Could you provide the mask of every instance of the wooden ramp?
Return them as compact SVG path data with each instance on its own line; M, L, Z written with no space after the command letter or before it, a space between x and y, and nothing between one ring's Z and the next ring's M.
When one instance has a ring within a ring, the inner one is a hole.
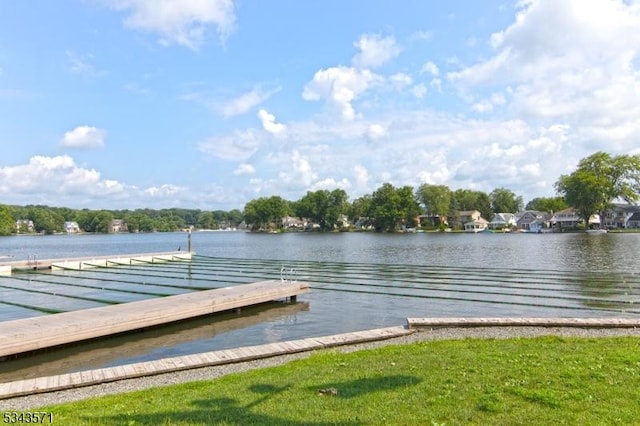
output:
M296 296L307 292L309 288L308 283L271 280L248 284L126 303L57 314L0 322L0 357L8 356L80 341L173 322L214 313Z
M0 384L0 399L4 399L38 393L50 392L151 375L163 374L182 370L248 361L282 355L315 350L344 345L394 338L415 332L404 327L390 327L378 329L360 331L328 336L310 338L231 349L168 358L125 365L45 377L14 381Z

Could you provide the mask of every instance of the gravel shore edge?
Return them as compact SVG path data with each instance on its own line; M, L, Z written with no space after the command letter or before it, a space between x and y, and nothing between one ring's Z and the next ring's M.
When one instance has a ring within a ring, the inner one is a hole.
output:
M229 374L255 369L281 365L294 360L309 357L313 351L271 357L245 362L198 368L169 373L124 380L79 388L0 400L0 410L28 410L43 406L82 400L101 396L176 384L193 381L213 379ZM327 350L331 351L348 352L376 348L391 344L405 344L423 341L474 338L492 339L507 338L527 338L550 335L558 336L590 338L626 336L640 337L640 328L587 328L565 327L484 327L462 328L450 328L423 329L411 334L387 339L335 347Z

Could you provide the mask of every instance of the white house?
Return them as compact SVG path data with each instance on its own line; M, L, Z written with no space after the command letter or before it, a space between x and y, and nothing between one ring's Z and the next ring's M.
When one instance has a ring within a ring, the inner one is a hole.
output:
M464 223L464 228L465 232L470 232L475 233L484 231L488 228L488 224L489 222L485 219L481 217L479 217L479 218L469 222Z
M504 229L515 228L517 224L516 216L511 213L496 213L488 224L489 229L495 230L496 229Z
M79 233L80 229L78 223L74 221L65 221L64 224L64 229L66 233L70 234Z

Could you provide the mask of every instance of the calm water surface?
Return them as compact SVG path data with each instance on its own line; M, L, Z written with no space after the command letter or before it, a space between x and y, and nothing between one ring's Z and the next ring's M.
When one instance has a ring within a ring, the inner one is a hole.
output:
M638 316L635 303L640 302L640 234L612 234L595 236L583 234L383 234L361 233L319 234L252 234L241 232L197 232L192 235L193 250L199 255L186 281L194 285L228 279L230 284L278 277L282 266L296 268L296 277L312 283L312 291L298 299L297 304L278 304L243 310L242 314L224 314L146 332L93 342L16 361L0 363L0 380L70 371L247 345L403 324L407 317L444 316ZM40 259L187 250L187 233L156 233L152 234L31 236L0 238L0 256L10 256L9 260ZM23 292L20 288L37 284L0 278L0 300L57 304L59 300L40 294ZM157 292L181 292L161 286L171 282L173 273L182 269L153 265L145 272L154 277L146 288ZM83 295L124 302L142 297L113 292L97 292L82 288ZM36 314L14 306L0 305L0 321ZM74 273L62 273L36 285L45 292L59 284L49 282L60 279L68 283L80 282ZM60 299L60 309L81 309L98 303ZM104 279L104 272L81 271L83 283ZM195 279L201 271L203 278Z

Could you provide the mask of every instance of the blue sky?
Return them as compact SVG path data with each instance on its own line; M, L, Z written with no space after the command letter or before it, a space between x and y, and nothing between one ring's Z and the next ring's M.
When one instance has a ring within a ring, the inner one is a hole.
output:
M619 0L427 1L326 0L321 2L204 0L4 0L0 12L0 204L43 204L81 208L163 208L240 209L252 198L276 195L295 201L310 190L342 188L353 198L372 192L385 182L400 185L438 184L486 191L505 186L528 201L537 196L554 196L553 184L561 174L571 172L580 159L600 149L615 154L640 154L640 2Z

